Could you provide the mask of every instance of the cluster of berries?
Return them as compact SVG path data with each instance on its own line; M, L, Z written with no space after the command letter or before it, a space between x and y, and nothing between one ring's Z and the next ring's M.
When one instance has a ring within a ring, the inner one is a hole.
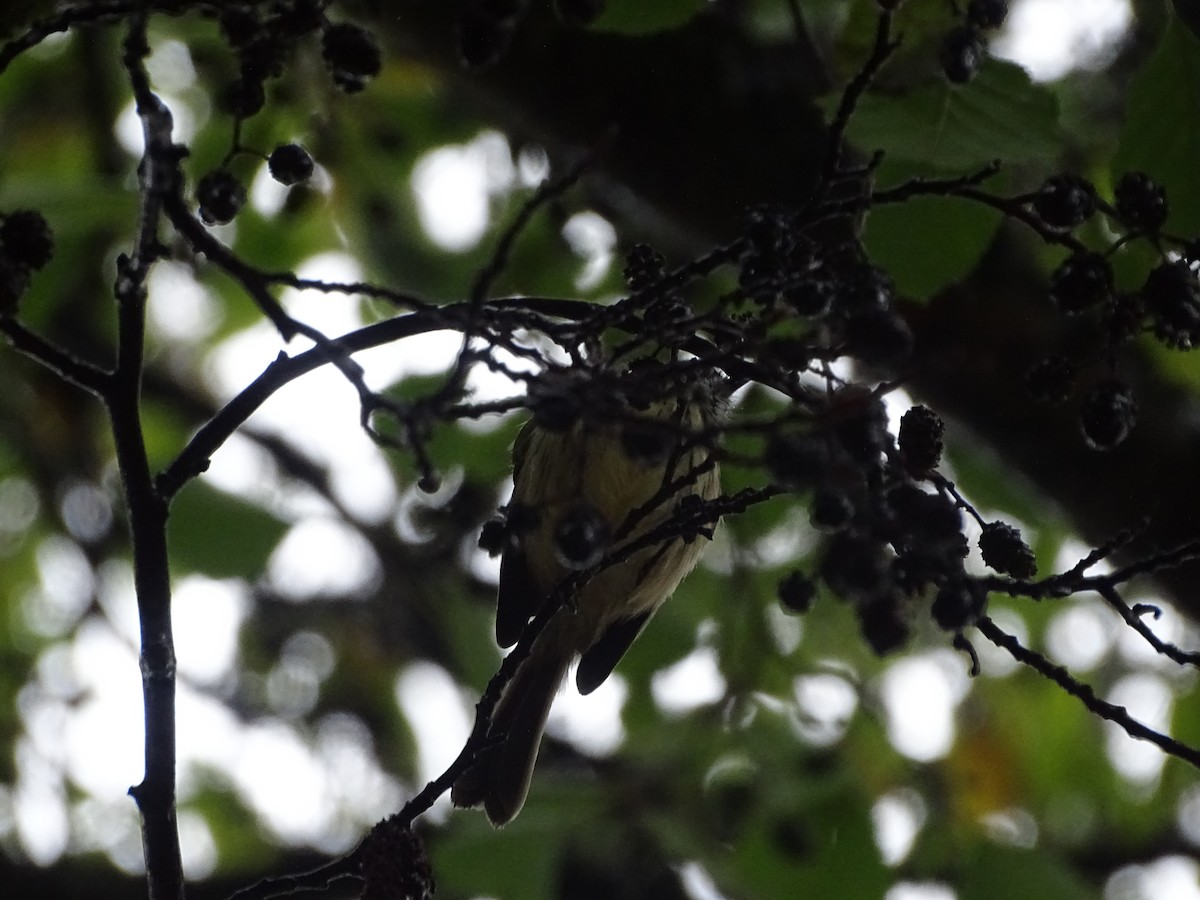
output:
M244 205L247 198L245 186L234 173L223 165L204 174L197 183L196 194L201 219L207 224L226 224L234 218ZM268 169L272 177L281 184L289 186L308 180L314 170L314 162L306 150L297 144L290 143L277 146L267 157Z
M1103 201L1088 181L1072 173L1051 176L1026 200L1032 213L1052 232L1070 232L1101 212L1123 231L1122 239L1105 254L1080 247L1062 262L1051 274L1049 296L1056 310L1066 317L1098 316L1105 345L1103 357L1111 361L1113 348L1147 330L1166 347L1184 350L1200 345L1200 286L1195 267L1200 255L1187 251L1176 257L1165 257L1149 272L1138 291L1117 291L1110 255L1118 246L1145 234L1157 243L1170 211L1164 188L1142 172L1128 172L1116 183L1113 203ZM1132 389L1109 369L1083 393L1079 421L1087 444L1097 450L1113 449L1127 438L1136 420L1137 404ZM1078 380L1077 364L1057 354L1040 361L1028 373L1029 392L1040 401L1062 403L1075 394Z
M764 461L774 479L792 490L809 492L810 523L827 536L814 577L795 571L779 582L778 595L785 609L799 614L809 610L816 596L818 580L836 597L853 605L865 640L880 655L902 648L909 636L913 602L928 599L933 620L946 631L960 632L984 612L986 596L977 579L964 572L969 543L963 532L962 511L975 512L951 491L948 482L936 472L942 453L943 422L925 406L915 406L903 416L898 436L890 435L881 401L866 390L850 386L830 396L828 407L808 430L774 433L768 441ZM1035 557L1017 529L1003 522L983 522L978 544L985 564L999 573L1024 581L1036 575Z
M354 24L330 22L325 15L325 0L276 0L270 3L240 3L227 5L220 10L219 20L222 36L238 56L239 76L224 94L224 107L239 120L254 116L265 104L265 83L282 75L290 54L300 39L320 30L322 55L333 84L346 93L360 92L381 70L383 56L371 33ZM225 224L232 220L246 203L246 189L240 179L227 167L229 159L200 178L195 189L201 218L208 224ZM307 180L315 170L311 156L298 144L282 144L266 157L271 176L288 187Z
M958 633L983 612L986 594L963 567L969 544L962 527L965 508L983 528L978 545L986 566L1016 579L1031 579L1037 571L1033 554L1016 529L1002 522L984 522L937 470L943 450L943 422L923 405L912 408L903 418L898 435L890 434L886 412L877 392L833 378L829 392L810 398L803 421L782 420L765 431L761 460L775 484L806 496L810 522L825 538L814 574L794 572L779 584L780 602L792 612L803 612L813 603L819 583L855 608L865 640L880 655L901 648L909 638L913 606L922 599L930 603L929 614L943 628ZM831 240L806 227L802 214L775 208L753 209L736 246L738 289L727 297L724 319L699 323L721 344L727 328L731 350L750 345L762 348L757 364L779 376L765 379L784 385L789 376L833 358L850 357L877 370L893 367L911 352L914 338L906 321L895 310L895 286L886 272L871 263L863 246L854 236ZM650 321L655 304L667 302L665 259L647 245L635 245L627 255L624 275L651 333L663 334L661 325ZM559 407L539 402L542 414Z
M803 612L813 603L819 584L855 609L865 641L880 655L897 650L908 641L914 608L923 600L936 624L958 633L983 613L987 594L963 566L969 549L962 513L967 512L982 530L977 544L985 564L995 572L1023 581L1036 576L1035 556L1016 529L1002 522L985 522L938 471L943 448L943 422L924 405L909 409L894 436L878 392L830 376L828 391L809 395L801 422L788 417L766 430L761 459L775 484L806 496L810 523L825 538L813 573L792 572L779 586L780 601L790 611ZM757 362L780 375L779 384L787 384L786 373L820 369L823 360L848 357L875 370L889 371L908 356L915 340L906 320L895 310L895 287L888 274L872 263L856 236L834 237L805 225L803 214L773 208L752 210L739 244L737 301L755 311L747 317L729 316L729 329L745 344L763 347ZM665 271L661 257L644 247L633 248L624 271L631 290L647 290Z
M807 323L812 337L798 344L790 338L768 339L768 345L795 369L804 368L814 355L848 355L865 363L885 369L903 360L912 350L914 337L906 321L894 311L895 289L889 274L871 263L861 243L853 238L832 245L806 236L796 216L786 210L753 210L745 234L745 249L740 259L739 288L743 296L762 306L764 320L794 321L797 317Z
M330 23L325 15L325 0L275 0L269 4L253 3L226 4L220 11L219 19L222 35L238 56L239 76L225 94L226 106L231 113L241 118L252 116L261 109L265 100L265 82L280 76L297 41L316 31L321 31L322 55L327 69L336 86L347 93L359 92L381 70L382 60L379 48L369 31L348 23Z

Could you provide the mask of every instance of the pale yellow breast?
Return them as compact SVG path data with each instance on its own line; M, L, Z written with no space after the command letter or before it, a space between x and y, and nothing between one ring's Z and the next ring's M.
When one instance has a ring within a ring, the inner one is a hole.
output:
M526 556L535 582L548 594L568 572L558 560L553 541L556 524L581 504L588 504L606 521L611 536L618 534L630 514L660 492L666 476L665 466L648 465L630 458L621 444L619 425L594 426L581 422L562 434L539 431L532 436L515 494L541 512L539 524L526 538ZM578 651L586 649L613 621L654 609L669 597L703 552L703 538L688 543L676 538L664 550L661 544L640 551L628 560L601 571L586 584L576 600L577 610L565 627L574 634ZM645 516L623 540L633 540L658 526L672 515L680 498L691 493L710 500L720 492L716 468L704 472ZM675 461L674 478L702 466L708 452L697 447ZM698 428L700 419L698 412L685 424Z

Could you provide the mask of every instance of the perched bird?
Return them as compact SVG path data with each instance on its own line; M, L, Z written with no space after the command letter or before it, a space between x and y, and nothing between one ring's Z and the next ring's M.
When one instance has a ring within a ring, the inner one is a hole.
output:
M722 401L713 383L690 384L681 396L660 398L640 412L629 406L621 416L583 416L559 432L529 421L520 432L514 446L514 492L508 508L509 544L502 557L495 634L501 647L515 645L529 619L555 600L555 590L566 576L591 567L669 522L685 498L713 499L719 494L719 474L708 443L694 439L699 432L715 421ZM452 801L459 807L483 806L491 822L498 827L512 820L523 807L551 704L573 660L580 659L575 681L582 695L592 692L604 681L655 612L697 562L705 546L695 531L678 530L595 572L548 623L500 696L489 725L488 742L452 787Z

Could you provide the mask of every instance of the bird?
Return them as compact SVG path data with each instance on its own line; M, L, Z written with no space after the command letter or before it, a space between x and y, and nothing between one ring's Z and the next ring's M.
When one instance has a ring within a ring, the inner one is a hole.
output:
M507 509L508 544L502 555L497 596L496 640L504 649L517 643L529 620L557 601L561 607L548 621L499 697L481 747L452 786L451 799L456 807L482 807L496 828L512 821L524 806L550 707L572 663L577 659L576 686L584 696L601 685L653 616L700 559L715 522L699 529L668 526L680 505L716 499L720 492L718 464L704 429L718 421L724 403L720 387L710 379L681 386L676 395L624 407L618 415L582 415L566 428L550 428L531 418L520 430L513 448L513 495ZM559 587L569 575L586 571L590 575L564 603ZM630 552L631 544L647 543Z

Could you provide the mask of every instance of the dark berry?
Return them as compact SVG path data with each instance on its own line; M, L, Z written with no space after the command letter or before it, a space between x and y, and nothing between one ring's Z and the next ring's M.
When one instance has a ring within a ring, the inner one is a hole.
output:
M1195 274L1187 264L1181 261L1163 263L1151 271L1142 289L1141 295L1147 311L1152 315L1156 337L1168 346L1179 349L1188 349L1200 343L1200 287Z
M246 199L245 187L226 169L215 169L202 176L197 187L196 194L199 204L199 215L206 224L225 224L232 220L244 204Z
M926 552L931 552L943 555L950 552L952 556L959 557L963 541L961 533L961 515L958 508L950 500L937 493L926 493L913 484L900 484L888 491L886 498L891 517L893 541L911 546Z
M1096 210L1095 190L1089 182L1074 174L1059 174L1050 177L1045 181L1034 196L1032 203L1034 212L1050 227L1058 229L1071 229L1086 221Z
M1137 404L1131 388L1120 380L1108 379L1097 384L1088 391L1083 400L1080 420L1086 443L1093 449L1102 451L1112 449L1124 442L1136 422Z
M852 315L846 320L845 331L848 352L853 356L869 364L884 366L901 361L911 354L915 341L912 331L903 317L884 309L873 309Z
M1020 579L1027 579L1036 575L1036 562L1033 552L1024 541L1017 528L1002 522L992 522L984 525L978 543L984 563L996 571Z
M268 166L271 176L281 184L289 186L305 181L311 176L314 170L314 163L309 153L297 144L291 143L278 146L273 150L268 159Z
M606 0L555 0L555 9L560 18L565 22L572 25L583 26L589 25L602 15L606 6Z
M1048 357L1034 365L1027 374L1026 381L1030 394L1034 399L1042 402L1059 403L1064 402L1072 396L1075 390L1077 374L1074 365L1065 357L1056 355Z
M47 222L40 212L30 209L18 209L4 216L0 222L0 252L13 261L32 270L42 269L50 260L54 250L54 241L53 234Z
M628 251L623 272L626 283L633 292L644 290L660 279L664 275L666 262L665 257L647 244L637 243Z
M910 637L910 627L903 618L898 605L892 597L885 597L862 605L858 611L861 632L870 647L877 655L882 656L892 653L902 648Z
M841 411L832 424L833 433L843 448L854 461L863 465L873 465L877 463L890 440L887 415L882 402L872 397L861 403L857 403Z
M357 26L345 22L327 27L322 36L322 52L327 67L336 85L345 93L354 93L363 89L368 81L375 77L382 68L382 57L379 47L371 33Z
M433 900L435 889L433 870L421 839L398 815L378 823L361 846L361 861L359 866L362 882L360 897L364 900Z
M260 82L281 75L285 64L289 48L282 35L275 33L264 33L240 50L239 59L243 78Z
M748 294L762 300L773 299L788 285L798 279L810 266L808 242L799 240L796 231L797 227L794 214L785 210L769 208L752 210L746 230L746 249L741 259L739 284Z
M939 58L943 72L948 80L955 84L966 84L974 78L985 58L986 46L977 29L965 26L959 26L947 33L942 42Z
M803 614L808 612L811 608L816 595L816 586L813 581L798 571L794 571L779 582L777 589L777 596L784 610L794 614Z
M943 448L944 424L937 414L925 406L919 405L913 407L904 414L901 420L898 437L898 445L901 461L907 472L915 478L924 477L939 464Z
M969 23L980 29L996 29L1002 25L1008 13L1008 0L970 0L967 6L966 16Z
M810 522L817 529L828 532L837 532L849 525L854 515L854 507L849 497L843 492L835 488L823 487L814 492L810 508Z
M932 604L932 617L937 625L946 631L959 631L975 622L984 611L986 603L986 595L975 582L961 578L946 583L938 591Z
M820 575L833 593L845 600L857 600L879 592L884 586L887 573L887 556L883 544L873 539L842 532L831 538L825 548L819 568Z
M829 448L825 442L813 434L788 432L771 434L764 455L764 462L773 479L781 484L794 489L803 489L815 484L825 475L829 462Z
M577 570L586 568L598 562L603 554L610 537L607 523L595 508L589 505L581 505L567 512L555 527L553 537L556 555L560 563L568 569Z
M276 28L292 37L301 37L314 31L321 26L323 19L323 0L292 0L294 1L279 8L269 21L269 27Z
M221 31L227 42L234 48L240 48L248 45L260 36L262 28L262 24L255 12L247 6L230 6L221 12L219 22Z
M491 557L499 556L507 547L509 540L509 534L504 522L499 519L492 519L485 523L481 529L478 546L486 552Z
M1169 213L1169 207L1165 189L1142 172L1127 172L1121 178L1115 188L1115 204L1119 215L1126 224L1133 228L1148 231L1157 231L1165 223Z
M262 80L250 75L243 75L226 89L221 97L221 107L238 118L249 118L261 110L265 103L265 92Z
M1051 276L1050 296L1056 307L1063 313L1074 314L1083 312L1105 301L1113 294L1113 274L1109 262L1098 253L1085 252L1071 256L1060 265Z

